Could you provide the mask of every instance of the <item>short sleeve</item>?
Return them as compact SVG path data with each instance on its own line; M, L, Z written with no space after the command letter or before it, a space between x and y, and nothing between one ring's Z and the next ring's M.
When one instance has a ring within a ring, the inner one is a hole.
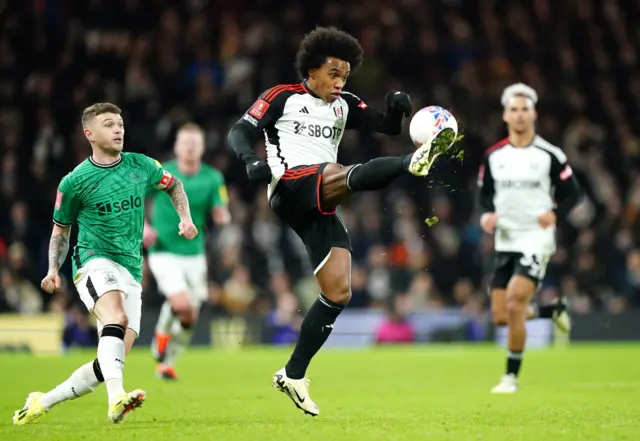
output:
M276 121L282 116L287 99L294 93L303 90L301 85L275 86L260 95L260 96L244 114L238 123L245 125L257 133L261 133L268 126Z
M57 189L53 215L53 222L57 225L63 227L70 227L77 218L80 204L73 185L71 176L67 175L61 181Z
M162 164L158 161L152 158L142 155L149 170L149 180L148 182L150 186L156 189L161 190L168 188L172 183L174 179L173 175L169 172L163 168Z
M212 193L210 203L210 208L221 207L226 207L228 204L228 194L223 175L219 172L215 171L212 176L213 183Z

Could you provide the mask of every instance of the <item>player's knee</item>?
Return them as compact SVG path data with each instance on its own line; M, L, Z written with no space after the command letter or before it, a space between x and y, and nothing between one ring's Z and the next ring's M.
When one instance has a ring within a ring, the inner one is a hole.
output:
M338 279L336 282L331 288L323 293L328 299L338 304L342 305L346 305L350 302L352 294L348 281L344 281L342 284Z
M322 173L324 181L329 183L339 174L344 172L345 168L343 165L336 163L328 163L324 168Z
M509 292L507 295L507 315L511 317L512 316L520 314L526 314L527 308L527 295L523 293L515 291L517 292Z
M192 308L183 311L177 315L179 321L183 329L191 329L195 324L197 319L197 315Z
M107 314L103 314L101 318L105 324L116 325L121 327L125 329L128 327L128 319L126 313L122 310L118 310L116 311L112 311Z
M169 297L171 308L174 314L179 317L188 313L192 310L191 303L190 305L189 297L187 293L182 292L182 293L175 294Z

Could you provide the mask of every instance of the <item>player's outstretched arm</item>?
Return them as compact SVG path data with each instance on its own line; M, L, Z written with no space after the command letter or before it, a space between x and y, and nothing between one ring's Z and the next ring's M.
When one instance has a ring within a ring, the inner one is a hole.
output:
M180 219L179 230L179 234L188 239L192 239L199 233L192 221L188 199L182 182L174 176L171 182L163 191L169 195L171 202Z
M372 107L369 107L365 102L355 95L348 92L343 92L341 96L347 103L349 107L349 113L347 119L347 129L354 129L364 132L375 132L390 135L397 135L401 133L402 129L402 121L404 117L409 117L412 111L412 107L409 95L403 92L388 92L385 98L385 112L381 112Z
M55 293L60 288L61 282L59 274L59 269L63 264L69 251L69 242L71 227L64 227L54 224L49 246L49 269L47 274L41 283L41 288L45 291L51 294Z

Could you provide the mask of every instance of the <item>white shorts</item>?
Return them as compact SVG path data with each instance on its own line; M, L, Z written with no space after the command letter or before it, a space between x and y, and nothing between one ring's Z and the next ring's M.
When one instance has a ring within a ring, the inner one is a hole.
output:
M169 253L161 252L159 253L150 253L148 257L149 267L155 278L160 292L167 297L182 293L187 293L191 303L194 307L198 307L208 298L207 269L206 255L186 256Z
M126 268L108 259L102 258L97 258L90 261L77 271L74 282L81 299L89 311L93 312L97 300L107 292L117 290L124 292L124 307L128 322L128 327L138 335L140 330L142 298L142 286L134 279ZM98 320L98 333L102 330L103 324Z

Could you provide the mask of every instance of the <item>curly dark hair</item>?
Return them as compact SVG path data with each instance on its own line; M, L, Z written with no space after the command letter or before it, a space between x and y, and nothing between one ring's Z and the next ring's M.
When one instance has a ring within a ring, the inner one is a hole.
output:
M332 57L349 62L353 73L363 63L363 49L357 39L346 32L333 27L317 27L313 31L305 35L301 42L299 50L296 57L296 67L300 76L303 80L307 78L310 69L318 68L326 62L327 57Z

